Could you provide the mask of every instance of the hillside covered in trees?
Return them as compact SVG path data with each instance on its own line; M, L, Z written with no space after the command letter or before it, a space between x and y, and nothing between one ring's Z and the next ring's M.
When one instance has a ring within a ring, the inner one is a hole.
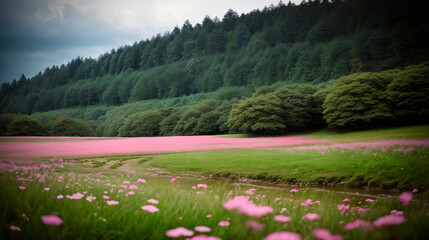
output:
M61 135L66 133L53 130L56 123L68 120L65 115L86 121L75 120L85 125L86 132L67 135L140 136L207 134L227 133L233 131L261 133L280 133L327 126L357 129L379 126L381 121L388 120L391 124L420 123L427 121L428 111L428 63L421 64L429 60L429 23L428 10L423 1L394 1L349 0L345 1L310 1L297 5L281 3L240 16L231 9L220 19L207 17L193 27L188 21L170 32L115 49L94 59L75 58L66 65L49 67L30 79L22 75L19 80L3 84L0 91L0 110L3 115L1 121L7 125L16 120L19 114L29 115L47 126L39 134ZM250 110L246 117L239 114ZM251 109L256 106L260 106L259 110ZM409 116L415 116L411 122Z

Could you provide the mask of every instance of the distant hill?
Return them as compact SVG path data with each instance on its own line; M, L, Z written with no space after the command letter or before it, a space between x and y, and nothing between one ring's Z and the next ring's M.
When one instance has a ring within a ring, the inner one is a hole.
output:
M53 66L28 79L23 74L18 81L3 84L0 93L0 112L5 113L20 113L27 114L65 108L83 107L97 105L117 105L149 99L163 99L215 91L224 86L244 86L252 89L277 82L300 83L319 83L355 72L370 71L378 71L416 64L429 60L429 30L428 12L424 1L360 0L346 1L310 1L297 5L280 3L276 6L266 7L262 11L256 10L240 16L231 9L220 19L203 18L202 24L191 25L187 20L181 28L176 27L170 32L163 35L159 34L149 39L136 42L131 46L123 46L102 55L97 59L74 58L67 65Z

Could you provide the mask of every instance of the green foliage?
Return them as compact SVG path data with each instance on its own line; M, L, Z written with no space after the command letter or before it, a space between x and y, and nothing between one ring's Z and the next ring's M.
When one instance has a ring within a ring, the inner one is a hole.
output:
M206 100L200 103L190 107L184 111L181 115L179 120L176 125L174 129L174 135L189 135L197 133L200 133L200 130L196 128L200 119L202 115L210 112L214 110L219 103L217 100L210 99L212 100ZM204 127L200 125L199 127ZM203 130L206 131L208 130Z
M164 120L160 122L160 135L167 136L175 135L174 134L174 129L178 121L180 120L181 112L175 112L171 114L163 119Z
M94 130L91 128L89 124L84 122L84 121L69 117L65 115L62 115L50 123L48 125L50 131L50 135L57 136L94 136L95 134Z
M228 121L228 126L233 129L243 131L249 133L265 134L280 133L285 129L284 119L282 117L281 100L277 96L271 93L265 95L261 95L241 100L232 107Z
M379 125L384 121L391 119L394 117L389 108L387 98L386 88L392 78L394 71L389 72L375 73L357 73L339 78L334 85L331 93L327 96L323 106L324 110L323 115L330 127L362 129Z
M162 115L157 111L150 110L143 112L137 113L130 116L126 119L124 125L119 128L119 136L128 136L132 137L147 136L155 136L159 135L160 131L160 124L163 119Z
M10 123L16 118L20 115L12 114L0 114L0 136L6 136L7 134L7 128Z
M47 133L46 132L45 126L35 119L27 116L20 116L16 117L8 124L7 129L7 135L10 136L43 136Z
M387 87L387 91L388 97L392 105L394 115L401 121L407 123L427 123L429 118L429 62L426 63L407 67L407 68L399 73L395 74L391 83Z

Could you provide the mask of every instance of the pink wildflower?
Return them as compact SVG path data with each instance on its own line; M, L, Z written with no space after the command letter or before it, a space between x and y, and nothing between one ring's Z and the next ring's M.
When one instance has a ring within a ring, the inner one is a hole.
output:
M367 199L364 201L369 202L374 202L374 200L372 199Z
M104 198L102 199L109 199L110 197L106 195L101 196Z
M249 195L254 195L255 191L255 189L250 189L244 192Z
M144 179L138 179L137 182L140 183L146 183L146 180Z
M41 219L46 225L57 226L62 224L62 219L57 216L53 215L44 215L46 216L42 216Z
M172 183L177 182L177 179L176 178L172 178L171 177L170 182L174 182Z
M293 193L300 192L296 189L292 189L291 188L290 193Z
M27 188L24 186L19 186L18 188L21 190L25 190Z
M208 186L205 184L198 184L197 187L200 188L207 189Z
M246 222L246 226L247 226L255 230L261 230L265 228L266 227L262 224L256 221L250 220L252 221L248 221Z
M211 218L213 216L209 214L205 216L207 217L205 218Z
M212 229L206 226L197 226L193 229L196 231L201 232L210 232L211 230Z
M51 188L47 187L43 189L46 191L49 191L50 189Z
M290 217L282 215L277 215L272 218L276 221L281 222L288 222L292 219Z
M10 227L11 231L21 231L20 227L12 225Z
M127 189L129 187L126 185L121 185L122 188Z
M126 184L130 184L130 181L125 181L122 183Z
M269 206L258 206L249 201L248 197L241 196L237 196L233 199L231 199L227 201L227 202L223 204L223 207L229 210L233 210L236 209L237 211L247 215L250 216L260 217L273 212L273 208Z
M58 194L57 199L63 199L65 197L63 195L59 195Z
M131 190L136 190L139 188L135 185L130 185L129 188Z
M167 231L166 234L168 237L175 238L182 236L186 236L189 237L193 235L195 233L191 230L188 230L188 229L181 227L177 227L179 228L172 229Z
M228 226L231 224L227 221L221 221L217 224L220 226Z
M345 230L350 230L358 228L364 231L367 231L371 229L372 228L372 224L369 222L365 221L361 219L358 219L353 222L348 223L345 227Z
M379 218L375 221L372 223L377 227L379 227L391 225L398 225L406 221L406 220L403 216L393 215L388 215Z
M160 202L154 199L150 199L146 201L152 204L157 204Z
M342 236L340 235L331 235L331 234L328 230L324 229L317 229L313 231L313 235L317 238L321 240L342 240Z
M87 196L86 200L90 202L91 202L97 198L93 196Z
M66 198L76 200L78 200L84 197L84 195L80 193L76 193L72 194L70 197L70 195L66 195Z
M114 200L111 200L107 201L107 204L110 205L118 205L119 203L119 202Z
M134 195L136 193L133 191L128 191L130 192L126 193L127 197L129 195Z
M197 187L196 186L192 186L192 189L197 189Z
M310 221L314 220L321 217L320 216L320 215L313 213L309 213L304 216L302 217Z
M418 189L414 189L413 188L412 193L417 193L418 191Z
M402 203L403 201L403 206L408 205L411 201L413 198L413 194L410 192L403 192L399 197L399 199Z
M158 208L152 205L145 205L141 207L141 209L146 211L150 213L158 212L159 210Z
M350 199L346 198L341 202L350 202Z
M271 234L264 238L264 240L301 240L301 236L298 234L292 232L280 231L282 232L277 232L271 233Z
M395 210L393 210L389 213L400 216L403 215L404 212L402 211L398 211L394 209Z

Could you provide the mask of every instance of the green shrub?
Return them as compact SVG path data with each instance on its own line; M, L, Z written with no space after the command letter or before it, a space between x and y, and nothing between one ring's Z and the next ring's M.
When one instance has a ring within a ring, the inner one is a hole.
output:
M56 119L47 126L49 126L51 135L56 136L93 136L95 135L94 131L90 126L89 124L77 119L72 118L65 115L61 115Z
M46 131L45 126L35 119L27 116L19 116L14 119L7 127L7 135L10 136L42 136L46 134Z

